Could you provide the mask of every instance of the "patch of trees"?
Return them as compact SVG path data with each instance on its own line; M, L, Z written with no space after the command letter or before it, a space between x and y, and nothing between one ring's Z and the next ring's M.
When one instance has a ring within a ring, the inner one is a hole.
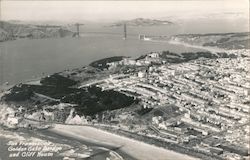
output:
M180 54L167 51L163 51L161 55L160 56L161 58L170 63L181 63L191 61L189 60L194 60L200 58L219 58L218 55L214 54L210 52L188 52L180 53Z
M218 57L217 55L210 52L187 52L185 53L181 53L185 60L187 61L194 60L200 58L212 58L210 59L214 58L218 58Z
M166 56L171 55L172 56L181 57L180 54L175 53L173 52L167 51L163 51L161 56Z
M66 103L73 103L78 105L75 108L78 114L83 115L94 115L100 112L108 110L113 110L122 108L127 107L134 103L138 103L138 100L136 100L132 97L127 96L124 94L111 90L103 91L99 88L94 86L95 87L90 87L85 90L81 90L81 92L76 92L78 93L68 95L63 98L62 101Z
M159 56L161 59L169 63L181 63L186 62L197 59L202 58L216 59L217 58L236 58L237 56L238 55L232 54L228 54L224 52L225 53L212 53L207 51L199 52L192 52L176 53L168 51L162 51L162 52ZM215 42L210 42L212 43L206 43L203 45L209 46L213 46L218 44L211 44ZM143 55L136 59L137 60L144 59L147 55ZM228 40L226 39L221 39L220 44ZM156 63L152 65L159 65Z
M38 93L43 95L51 97L51 98L60 99L64 96L69 95L67 94L72 94L80 90L81 89L73 88L62 87L52 86L45 86L33 85L24 84L20 85L13 87L10 93L4 96L6 101L24 101L29 99L35 94L33 93Z
M17 102L21 101L25 101L30 99L34 94L34 92L29 87L25 87L21 85L19 86L14 86L11 90L11 92L3 96L2 99L4 99L6 101L17 101Z
M176 53L175 53L168 51L164 51L160 54L160 58L161 58L167 62L170 63L179 63L184 62L182 58Z
M47 96L57 99L60 99L61 102L68 103L76 104L75 109L79 115L94 115L100 112L109 110L113 110L122 108L127 107L134 103L136 103L139 101L131 97L126 95L122 93L111 90L103 91L102 92L101 88L95 87L96 86L83 89L63 87L53 86L47 86L31 85L24 84L17 86L13 87L10 93L4 96L5 101L21 101L30 100L34 94L34 93L38 93Z
M70 79L58 74L55 74L51 75L41 79L40 83L43 85L53 86L62 87L67 87L72 86L77 84L77 82L71 79Z

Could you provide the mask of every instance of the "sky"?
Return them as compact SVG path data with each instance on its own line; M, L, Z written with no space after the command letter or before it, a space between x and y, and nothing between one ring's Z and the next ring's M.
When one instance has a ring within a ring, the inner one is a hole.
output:
M183 15L190 15L195 14L200 15L212 13L231 12L241 12L248 15L249 9L249 0L199 0L184 0L168 1L170 0L162 1L91 1L45 1L33 1L25 0L27 1L19 0L0 0L1 6L0 11L2 20L12 20L35 21L49 21L53 20L58 21L74 21L78 20L99 21L109 21L116 20L129 19L141 17L146 18L158 18L170 16Z

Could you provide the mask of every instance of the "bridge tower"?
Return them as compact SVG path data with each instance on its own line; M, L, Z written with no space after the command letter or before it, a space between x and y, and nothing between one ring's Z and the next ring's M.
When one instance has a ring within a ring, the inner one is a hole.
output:
M76 28L76 31L74 35L74 37L80 37L80 26L85 25L83 24L77 23L75 24Z
M124 23L124 35L123 39L126 40L127 36L127 30L126 23Z

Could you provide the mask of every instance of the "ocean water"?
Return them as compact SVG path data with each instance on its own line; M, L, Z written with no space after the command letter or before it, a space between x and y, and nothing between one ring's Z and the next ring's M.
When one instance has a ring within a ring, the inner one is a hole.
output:
M164 35L168 36L177 34L190 33L210 33L233 32L238 32L247 31L246 26L247 28L246 22L238 22L233 24L229 21L218 21L214 20L213 22L207 21L195 21L182 23L182 22L175 25L165 26L132 27L127 26L128 38L123 41L123 27L106 27L102 24L88 25L81 27L82 36L79 38L66 37L68 38L37 39L33 40L25 39L4 42L0 43L0 85L5 83L14 84L26 81L27 80L43 76L68 69L76 68L86 65L95 60L107 57L121 55L135 57L154 51L158 51L169 50L175 52L200 51L201 49L192 48L174 44L169 44L166 42L157 42L141 41L137 38L139 34L154 35Z
M197 51L198 49L184 47L184 46L175 45L162 42L157 42L141 41L135 36L130 36L127 40L123 40L121 35L93 34L84 34L79 38L72 38L70 37L58 39L43 39L31 40L27 39L5 42L1 44L2 49L1 54L0 70L1 76L1 83L9 82L10 84L22 82L28 79L31 79L39 76L61 71L65 69L69 69L84 66L95 60L111 56L116 56L120 55L134 57L154 51L159 51L168 50L178 52Z

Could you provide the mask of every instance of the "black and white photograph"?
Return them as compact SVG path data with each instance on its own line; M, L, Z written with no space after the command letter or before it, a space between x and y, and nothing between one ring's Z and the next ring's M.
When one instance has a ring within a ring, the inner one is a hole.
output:
M249 0L146 0L142 1L132 0L51 0L0 0L0 160L250 160L250 45Z

